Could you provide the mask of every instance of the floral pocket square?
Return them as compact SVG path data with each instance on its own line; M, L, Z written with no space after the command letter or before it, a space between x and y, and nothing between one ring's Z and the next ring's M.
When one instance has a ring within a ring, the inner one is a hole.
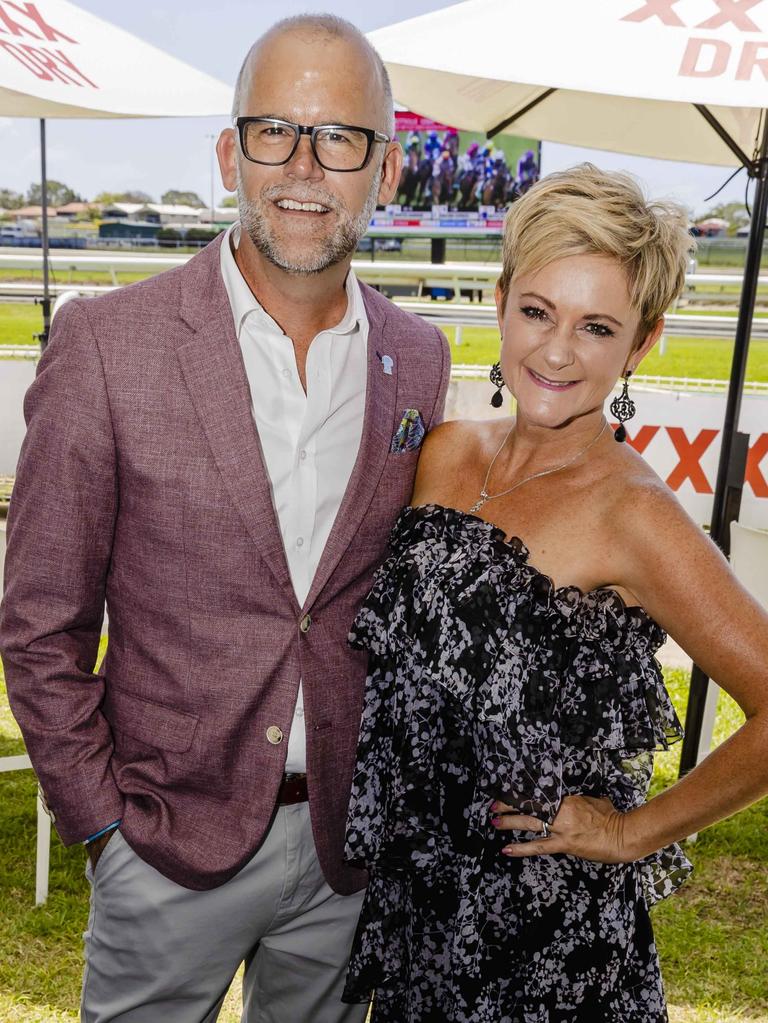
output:
M392 439L390 452L397 454L415 450L420 447L426 432L422 417L417 409L406 409L403 413L399 426Z

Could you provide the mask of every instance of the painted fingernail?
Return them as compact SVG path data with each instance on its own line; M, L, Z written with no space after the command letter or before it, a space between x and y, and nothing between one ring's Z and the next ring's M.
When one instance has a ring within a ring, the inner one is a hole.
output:
M501 818L497 816L492 816L491 821L492 826L497 827L501 827Z

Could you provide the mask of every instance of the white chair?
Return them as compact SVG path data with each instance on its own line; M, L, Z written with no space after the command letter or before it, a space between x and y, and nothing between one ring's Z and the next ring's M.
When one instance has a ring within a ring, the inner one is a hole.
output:
M47 900L49 886L50 843L51 829L51 821L44 809L41 799L38 793L37 802L37 833L35 901L38 906ZM0 773L17 770L24 770L33 769L28 757L24 755L0 757ZM6 531L4 521L0 526L0 596L2 586Z
M37 825L35 901L36 905L41 905L47 900L49 883L51 821L43 806L41 798L38 793L37 802ZM31 761L25 754L18 756L9 756L0 758L0 772L32 769Z
M768 531L747 527L737 522L732 522L730 530L731 542L730 565L739 582L768 610ZM707 695L697 756L697 763L702 760L711 752L717 706L720 690L714 681L710 680Z
M734 521L731 526L731 552L730 559L732 568L737 578L762 606L768 610L768 531L748 527Z

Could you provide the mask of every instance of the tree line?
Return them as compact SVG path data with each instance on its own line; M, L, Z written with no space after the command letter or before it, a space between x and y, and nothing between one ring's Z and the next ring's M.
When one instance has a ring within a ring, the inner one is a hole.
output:
M25 194L6 188L0 188L0 209L15 210L30 206L40 206L42 202L42 191L40 183L32 183ZM107 205L117 202L136 203L144 204L156 201L151 195L141 190L129 190L121 192L100 192L91 202ZM72 202L82 202L87 201L67 185L51 178L48 182L48 206L59 207ZM208 204L194 191L171 189L162 194L159 201L163 204L174 205L186 205L197 208L207 208ZM221 206L236 206L238 200L233 196L228 196L221 201Z

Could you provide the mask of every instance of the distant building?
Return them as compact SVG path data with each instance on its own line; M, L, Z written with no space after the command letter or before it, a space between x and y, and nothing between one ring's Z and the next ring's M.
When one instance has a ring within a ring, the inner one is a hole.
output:
M99 226L99 239L142 239L155 240L161 228L159 224L134 220L105 219Z
M68 220L87 219L90 215L91 211L100 209L100 205L86 202L72 202L56 208L57 218L63 218Z
M164 226L195 224L199 222L200 208L179 204L167 204L147 203L139 212L140 217L149 222L157 222Z
M30 206L10 211L12 219L16 221L37 219L42 217L43 210L42 206ZM49 219L57 216L57 210L49 206L47 210Z
M134 220L141 219L135 215L144 208L144 204L138 203L130 203L116 202L104 206L101 213L102 219L132 219Z
M216 224L227 224L232 223L239 218L239 211L237 207L215 207L213 221ZM199 224L211 224L211 212L210 207L204 207L199 210Z
M200 222L200 215L204 209L181 204L171 204L149 203L141 204L116 202L104 207L102 211L102 218L111 220L120 219L137 222L152 223L164 226L197 226Z

